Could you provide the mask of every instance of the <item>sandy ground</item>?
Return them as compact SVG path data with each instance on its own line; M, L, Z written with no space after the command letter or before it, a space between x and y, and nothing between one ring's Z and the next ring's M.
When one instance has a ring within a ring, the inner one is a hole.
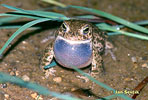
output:
M79 89L89 89L88 87L93 84L90 81L86 83L75 76L80 74L79 73L57 66L55 67L56 71L56 75L52 76L48 79L44 79L44 73L40 70L39 65L39 60L45 48L50 41L43 43L42 40L49 36L52 36L54 32L59 25L58 24L53 27L49 26L50 27L48 30L38 31L31 31L29 30L24 32L20 35L12 42L11 46L6 51L3 58L0 63L0 71L8 73L11 75L15 75L21 78L29 79L29 81L35 82L40 84L50 89L50 90L62 93L70 93L74 94L78 97L83 98L88 100L92 100L99 97L109 96L111 93L97 85L93 91L89 91L97 96L88 96ZM113 51L117 59L115 62L110 55L103 55L104 62L104 66L106 70L106 75L98 76L97 79L102 82L119 91L127 90L132 91L148 74L148 42L143 40L136 39L124 36L110 36L109 39L114 45L114 49ZM130 21L146 20L148 15L148 11L147 0L130 0L132 1L118 0L82 0L81 2L77 0L59 0L65 4L85 6L98 9L104 11L108 12L114 15L121 17ZM34 100L37 95L34 91L15 85L7 83L5 87L3 83L0 86L0 100ZM53 5L43 3L39 1L33 0L5 0L1 0L0 4L5 4L30 10L40 9L49 7L53 7ZM0 29L0 49L8 39L16 30L14 29ZM148 84L141 92L139 96L135 100L148 100ZM69 16L78 15L77 11L73 10L71 11L66 10L65 12L60 11L56 9L51 10L54 11L58 11L63 13ZM10 10L0 6L0 13L5 12ZM41 96L40 99L47 100L51 100L52 97ZM120 97L114 100L122 100ZM88 69L84 69L85 72L88 72ZM55 81L56 78L59 81ZM133 95L127 95L130 97Z

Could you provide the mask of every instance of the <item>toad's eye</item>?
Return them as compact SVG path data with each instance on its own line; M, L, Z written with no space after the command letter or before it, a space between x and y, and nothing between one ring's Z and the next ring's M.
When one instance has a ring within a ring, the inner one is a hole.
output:
M64 22L62 25L62 28L65 33L67 30L67 26Z
M85 35L89 33L89 27L87 26L84 28L83 29L82 34Z

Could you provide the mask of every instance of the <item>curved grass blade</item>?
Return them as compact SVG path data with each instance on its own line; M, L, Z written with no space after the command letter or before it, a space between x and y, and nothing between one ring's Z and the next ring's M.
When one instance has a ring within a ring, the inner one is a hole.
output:
M0 26L0 29L10 29L19 28L23 25L15 25L9 26L11 25L7 25L5 26ZM31 29L29 30L41 29L41 27L31 27L26 30Z
M35 11L31 10L23 10L28 12L16 11L14 12L22 14L28 14L32 13L32 15L33 15L44 17L48 17L46 18L51 17L67 17L64 15L59 13L51 12L40 11L34 10Z
M79 69L73 66L72 67L72 68L84 76L88 77L87 78L101 86L110 91L113 91L115 94L115 90L108 86L96 80L90 76L86 73L85 73ZM58 64L54 61L52 61L52 63L46 66L51 66L52 67L57 65ZM46 67L45 65L44 69Z
M30 15L22 15L15 13L11 12L13 13L4 13L0 14L0 16L10 16L19 17L23 17L33 19L39 19L43 17L39 17Z
M114 94L106 97L101 98L103 99L95 99L98 100L110 100L114 98L118 97L118 94Z
M98 81L92 77L90 76L86 73L85 73L76 67L72 66L74 70L75 70L81 74L89 79L102 87L108 90L109 91L113 91L114 95L115 93L115 89L113 89L105 84ZM126 99L127 100L134 100L130 98L123 94L119 94L114 96L118 96Z
M139 21L135 22L135 24L142 25L148 25L148 20L142 20L144 21Z
M69 7L70 7L83 10L96 14L104 17L119 23L124 25L128 27L136 30L141 32L146 33L148 34L148 29L145 28L138 25L132 23L123 19L110 14L102 11L90 8L79 6L74 6L70 5Z
M96 24L96 26L98 26L101 30L105 30L115 32L117 32L112 34L111 33L108 35L124 35L136 38L146 40L148 40L148 36L141 35L128 32L122 31L123 30L118 30L114 27L112 27L104 23L100 23L102 24Z
M89 79L102 87L108 90L109 91L113 91L114 94L116 90L114 89L113 89L105 84L100 82L92 77L86 73L85 73L76 67L72 66L74 70L75 70L81 74ZM118 96L122 96L122 98L126 98L126 100L134 100L130 98L123 94L118 95L120 94L115 95L117 94L112 95L114 96L109 97L106 98L111 98L112 97L112 98L116 96L117 97ZM52 63L47 66L52 66L52 67L56 65L56 63L54 60ZM45 65L45 67L46 67L46 66Z
M148 25L148 20L142 20L144 21L140 21L134 22L134 24L141 25ZM122 25L118 25L116 26L112 26L118 29L120 28L124 28L126 26Z
M113 89L110 87L106 85L105 84L98 81L86 73L85 73L79 69L75 67L72 68L78 72L92 81L99 85L103 87L109 91L113 91L113 93L115 93L115 89Z
M16 13L27 14L34 15L42 17L56 19L60 19L67 20L68 18L62 14L52 12L38 11L26 10L14 7L3 4L1 5L3 6L10 9L15 10L17 11L15 11Z
M54 0L40 0L51 4L52 4L56 5L60 7L64 7L62 8L66 7L66 5L62 3L58 2Z
M55 66L58 64L54 61L52 61L52 62L44 67L45 70Z
M0 25L4 23L7 23L20 18L21 17L7 17L5 18L0 18Z
M91 19L96 18L96 16L90 15L83 15L85 16L81 15L83 16L75 16L75 18L87 18Z
M81 99L72 97L68 95L65 95L58 93L50 91L46 88L38 84L30 82L24 81L21 79L15 76L11 76L5 73L1 72L0 73L0 82L3 83L8 82L21 86L35 91L39 93L40 94L47 96L50 95L56 97L60 99L67 100L83 100Z
M51 20L52 19L45 18L41 18L43 19L38 19L30 22L24 25L20 28L9 38L0 51L0 57L4 51L12 41L15 37L28 28L38 23Z

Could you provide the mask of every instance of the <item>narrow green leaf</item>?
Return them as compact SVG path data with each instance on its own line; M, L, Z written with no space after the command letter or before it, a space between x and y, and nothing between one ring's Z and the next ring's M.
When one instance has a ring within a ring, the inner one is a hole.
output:
M61 7L66 7L66 5L62 3L58 2L54 0L41 0L47 3L53 4Z
M0 73L0 82L4 82L2 83L8 82L21 86L26 88L31 89L39 93L39 94L46 95L44 96L50 95L56 97L60 99L67 100L83 100L81 99L72 97L68 95L65 95L58 93L50 91L46 88L38 84L30 82L24 81L21 79L15 76L11 76L5 73L1 72Z
M91 19L96 18L96 16L90 15L86 15L82 16L74 16L77 18L87 18Z
M109 91L113 91L113 93L115 93L115 89L113 89L105 84L100 82L87 74L88 73L85 73L76 67L72 66L74 70L75 70L81 74L89 79L102 87L108 90ZM113 95L115 96L119 96L123 98L126 98L126 100L134 100L130 98L123 94L119 94L117 95Z
M66 20L70 19L65 16L61 14L52 12L38 11L26 10L14 7L3 4L1 5L3 6L13 10L17 10L15 12L19 13L26 14L34 15L42 17L56 19Z
M83 10L96 14L104 17L119 23L131 28L141 32L146 33L148 34L148 29L145 28L138 25L132 23L123 19L110 14L102 11L90 8L79 6L71 6L73 5L69 6L70 7Z
M103 87L109 91L113 91L114 94L115 92L115 90L108 86L103 83L100 82L95 79L86 73L85 73L76 67L72 66L74 67L72 68L81 74L89 79L102 87Z
M144 21L139 21L135 22L135 24L142 25L148 25L148 20L142 20Z
M134 22L134 24L141 25L148 25L148 20L142 20L144 21L140 21ZM113 27L116 27L117 29L121 28L124 28L126 26L122 25L118 25Z
M8 16L21 17L19 18L24 17L34 19L40 19L42 17L38 17L30 15L22 15L15 13L16 14L11 13L11 14L6 13L2 13L1 15L0 13L0 16Z
M24 25L20 28L9 38L0 51L0 54L1 56L4 51L12 41L15 37L28 28L38 23L51 20L52 19L45 18L41 18L43 19L38 19L30 22Z
M32 16L33 15L44 17L48 17L46 18L51 17L67 17L64 15L59 13L51 12L40 11L34 10L24 10L28 12L26 12L22 11L24 12L20 11L15 11L16 13L25 14L30 14L30 12Z
M108 90L109 91L113 91L111 92L115 93L115 89L113 89L105 84L100 82L92 77L86 73L85 73L76 67L73 66L71 67L82 75L86 77L92 81L93 82L94 82L104 88ZM110 99L108 98L113 98L119 96L121 97L122 95L122 98L126 98L126 100L132 100L132 99L123 94L116 94L106 97L102 98L104 99L105 98ZM48 66L52 67L56 65L57 65L55 61L52 61L52 63L44 67L44 68ZM97 100L101 100L103 99L99 99ZM70 63L70 65L71 65L71 64Z
M100 23L102 24L97 24L95 25L99 27L99 29L109 31L116 32L115 35L119 35L120 34L132 37L145 40L148 40L148 36L141 35L128 32L122 31L123 30L118 30L114 27L112 27L104 23Z
M21 17L7 17L5 18L0 18L0 25L4 23L7 23L20 18Z
M23 25L7 25L3 26L0 26L0 29L10 29L19 28ZM29 30L41 29L41 27L31 27L26 30L31 29Z

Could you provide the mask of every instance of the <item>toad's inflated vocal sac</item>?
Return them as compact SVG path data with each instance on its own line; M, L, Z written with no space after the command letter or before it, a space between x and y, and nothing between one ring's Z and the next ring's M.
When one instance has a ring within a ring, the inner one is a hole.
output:
M44 67L52 62L53 58L55 59L57 63L64 67L72 69L73 67L71 66L74 66L78 68L83 68L88 66L91 65L91 76L98 74L100 71L101 66L102 68L102 59L101 55L105 49L106 37L105 33L100 30L94 25L90 23L85 21L75 20L66 20L68 21L64 21L62 25L60 27L55 33L56 38L54 42L49 44L47 47L41 60L41 64L40 66L43 70L45 73L46 77L48 77L51 73L53 76L54 71L53 68L50 68L46 70L45 71Z

